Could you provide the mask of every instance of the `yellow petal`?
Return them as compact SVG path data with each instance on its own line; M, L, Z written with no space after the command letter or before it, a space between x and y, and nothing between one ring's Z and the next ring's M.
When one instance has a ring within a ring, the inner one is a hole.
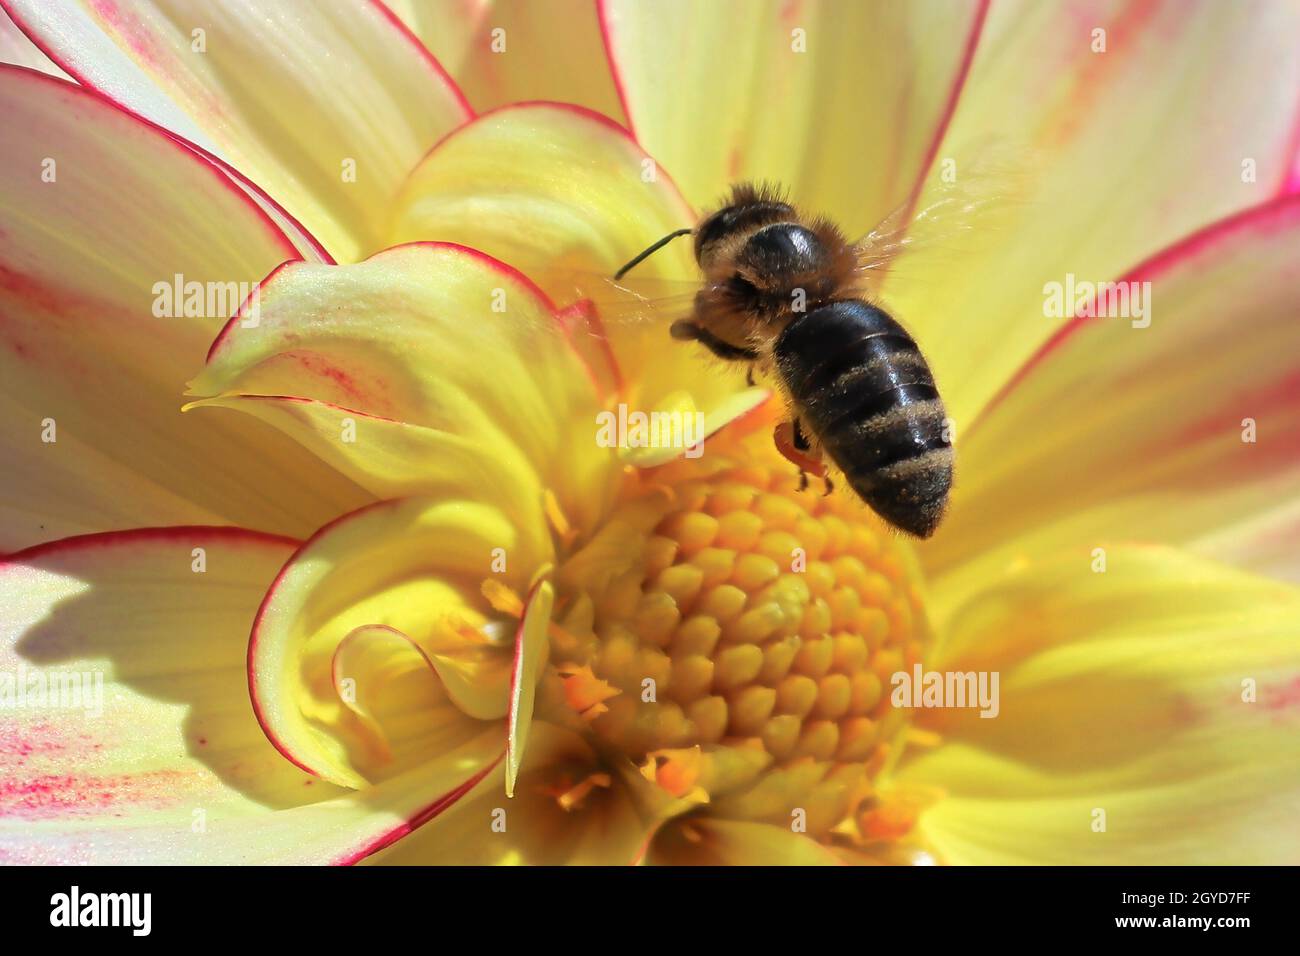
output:
M805 835L772 824L716 819L705 817L667 826L655 839L648 860L650 864L704 866L811 866L842 865L842 861L829 849Z
M480 634L469 634L455 642L424 638L418 642L391 625L361 625L348 633L335 648L330 664L330 680L341 703L356 719L356 726L348 727L354 761L370 781L383 781L414 765L428 765L477 738L485 729L480 719L501 718L506 710L510 659ZM500 750L499 731L495 752Z
M623 129L601 115L563 103L522 103L481 116L438 144L412 173L402 192L390 239L397 242L439 238L471 246L507 262L534 278L558 303L575 299L574 273L592 278L609 275L664 233L693 223L694 215L668 178ZM648 275L680 276L694 273L689 245L680 243L647 260L643 268Z
M596 4L590 0L473 0L469 3L430 3L425 0L395 0L388 4L447 70L476 109L486 110L519 101L542 99L568 102L591 108L622 122L622 110L606 58Z
M526 761L512 800L503 796L504 769L499 767L465 798L454 805L429 826L372 858L371 862L392 865L480 865L503 864L566 865L616 865L633 863L642 854L649 830L622 787L604 780L584 792L577 804L563 799L573 788L602 767L581 737L541 721L534 723Z
M359 788L374 774L357 756L371 741L345 719L347 710L333 681L333 660L339 646L355 629L379 624L402 633L430 659L446 653L446 628L466 627L476 635L480 657L500 656L498 668L488 668L490 684L504 693L505 685L496 676L511 658L511 648L501 636L502 629L513 631L513 622L501 621L482 603L467 603L467 585L490 577L516 589L526 584L532 571L551 557L503 514L487 505L416 498L384 502L340 519L317 534L293 556L269 590L252 633L249 652L250 685L257 715L271 740L289 759L331 781ZM504 560L506 571L494 575L498 559ZM467 738L473 729L467 724L457 734ZM498 724L499 739L504 746L504 729Z
M295 439L326 463L380 499L420 494L489 502L511 514L534 515L542 493L532 470L512 469L489 457L482 445L468 438L420 425L378 417L327 402L283 396L229 394L190 403L186 408L224 408L245 412L273 426Z
M639 142L673 172L687 197L697 205L714 203L728 183L749 178L772 179L790 186L797 201L840 220L852 233L862 234L908 197L929 164L954 104L984 16L985 3L954 5L926 0L892 4L728 0L701 4L683 0L647 4L631 0L610 0L602 8L613 69L624 95L627 112Z
M943 737L943 744L903 763L892 785L943 793L920 817L920 835L950 863L1220 864L1296 862L1300 844L1292 819L1300 786L1300 720L1295 701L1300 678L1295 649L1300 620L1300 591L1169 549L1115 548L1103 574L1090 569L1087 553L1069 553L1032 563L994 583L956 618L947 643L929 669L950 672L987 671L999 674L997 717L986 720L975 708L918 711L917 720Z
M469 107L436 61L382 4L358 4L342 0L292 0L270 6L245 0L195 6L182 0L104 4L86 0L55 5L32 0L10 0L8 12L75 78L227 163L270 195L339 261L355 260L382 247L380 233L393 194L412 165L442 136L469 117Z
M958 183L992 156L1010 158L1020 169L1009 189L1005 223L994 233L911 248L890 273L881 297L900 316L926 350L959 435L1025 359L1068 320L1048 315L1047 283L1111 281L1153 253L1204 225L1277 195L1293 155L1293 120L1300 108L1300 10L1293 5L1108 3L1046 4L1017 0L993 5L957 112L938 153ZM930 175L919 205L948 188L940 165Z
M179 414L184 383L202 363L209 340L238 307L242 295L295 249L249 199L216 170L180 145L74 85L14 67L0 67L0 203L4 221L0 245L0 439L7 451L0 551L70 534L152 524L230 523L304 536L333 516L370 500L359 487L328 472L291 484L285 476L305 475L315 459L253 420L197 421ZM189 285L176 302L176 282Z
M436 439L447 451L457 446L456 457L429 469L428 493L443 490L474 449L480 453L476 470L497 473L495 484L534 488L546 481L575 525L588 528L606 505L616 475L612 452L596 443L598 402L589 372L568 341L550 303L525 277L480 253L449 244L422 243L392 248L362 263L340 267L291 262L261 288L257 322L233 321L213 345L206 368L191 384L191 394L201 396L260 395L311 399L455 436L460 441ZM320 441L281 413L275 423L319 448ZM361 467L359 453L337 450L325 457L346 456L349 474ZM409 472L397 475L401 484L416 477ZM538 493L528 508L541 507Z
M536 585L526 602L516 630L513 667L511 676L505 771L505 789L507 796L513 796L520 767L523 761L533 717L536 687L549 650L548 632L554 600L554 588L549 582L543 581Z
M924 553L930 574L943 577L935 591L949 598L1019 555L1075 545L1089 550L1119 539L1176 543L1252 565L1252 541L1262 542L1264 563L1278 559L1279 509L1289 504L1300 486L1300 311L1295 292L1295 264L1300 258L1300 196L1273 202L1217 224L1162 253L1124 278L1123 282L1150 283L1151 322L1146 328L1118 318L1078 318L1034 357L989 413L958 439L960 476L947 522Z
M619 290L608 278L636 254L671 231L692 224L694 216L667 177L619 126L571 105L534 103L505 108L477 119L440 143L413 173L400 198L392 240L446 239L479 249L526 272L559 304L587 298L595 301L595 325L579 323L578 344L607 343L626 386L620 396L630 407L649 412L675 391L690 390L697 407L707 411L744 386L739 372L723 368L700 347L671 340L667 327L699 285L688 242L671 245L641 265Z
M654 415L667 416L661 420L670 423L656 433L660 437L648 445L620 446L620 460L640 468L652 468L683 457L699 457L704 454L707 440L722 429L756 413L772 396L772 392L759 386L720 396L715 405L706 412L697 407L694 395L683 390L664 397L659 405L646 413L652 421Z
M248 628L264 590L294 546L293 542L241 529L182 527L139 530L61 540L11 556L0 564L0 691L6 703L0 746L0 852L7 863L177 863L330 862L353 857L394 834L500 754L500 733L474 743L403 781L354 798L294 767L270 746L255 719L248 697L245 660Z

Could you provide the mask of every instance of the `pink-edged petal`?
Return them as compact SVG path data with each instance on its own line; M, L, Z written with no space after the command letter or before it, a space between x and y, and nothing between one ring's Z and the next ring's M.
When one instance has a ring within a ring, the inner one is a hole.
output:
M208 342L267 271L296 252L283 235L227 178L182 146L74 85L18 67L0 66L0 117L7 131L0 144L0 431L8 455L0 551L76 533L161 523L228 523L305 536L330 517L369 499L359 487L328 471L303 482L315 459L255 421L198 422L179 413L185 383L202 364ZM187 311L186 296L198 290Z
M670 395L685 391L706 415L743 387L743 373L712 359L703 348L673 341L667 326L682 314L699 285L688 241L665 248L616 285L609 279L621 266L662 235L693 223L694 215L667 175L625 131L604 117L564 103L528 103L506 107L481 116L440 143L413 172L399 199L393 240L448 239L481 250L526 272L557 303L573 305L564 313L575 342L600 374L600 384L614 387L627 407L648 412L662 408Z
M480 252L446 243L418 243L389 249L364 262L340 267L291 263L272 276L260 291L260 318L254 325L233 321L212 346L208 363L191 385L191 394L210 397L261 395L311 399L457 437L437 440L453 458L430 466L427 493L447 492L457 477L452 470L480 450L482 463L463 470L461 496L482 497L490 488L469 489L465 483L489 472L501 476L492 485L513 487L506 507L530 497L522 506L534 512L549 487L575 527L590 527L606 505L617 477L613 453L596 442L598 402L591 375L571 343L550 302L525 276ZM280 405L275 423L302 440L318 444ZM393 429L370 422L367 430Z
M6 706L0 713L0 861L7 863L187 863L328 862L354 858L398 834L500 756L500 731L439 756L439 762L359 797L348 796L292 766L266 742L249 703L244 665L248 628L264 591L295 542L237 528L173 527L76 537L32 548L0 561L0 671Z
M340 519L320 531L293 556L271 586L260 609L249 646L249 681L257 717L275 746L292 761L326 779L358 788L375 774L363 758L370 740L345 718L350 710L333 685L333 661L338 646L358 628L383 625L404 634L428 660L455 652L449 640L461 639L460 660L475 656L489 686L500 692L493 711L504 715L507 686L503 679L512 651L500 631L514 628L477 595L479 583L490 578L520 592L533 570L550 559L549 542L486 504L413 498L380 503ZM466 714L464 729L449 728L447 733L470 734L476 721ZM414 728L419 719L418 708L410 707L406 726ZM505 728L496 723L499 744L504 748Z
M694 214L669 177L624 129L600 114L567 103L531 102L510 105L484 114L440 142L412 172L399 197L390 238L396 242L432 239L455 241L495 256L528 274L558 303L568 304L582 291L605 291L608 282L595 286L648 244L668 232L693 223ZM688 244L679 244L646 261L637 275L688 277L696 274ZM592 290L580 289L583 279Z
M607 63L596 5L592 0L476 0L430 3L425 0L391 0L388 5L444 66L473 105L480 111L523 100L542 99L568 102L594 109L622 121L622 107Z
M1149 260L1120 280L1125 283L1149 283L1150 325L1122 318L1080 317L1070 322L1029 361L988 414L958 438L959 479L949 517L924 555L932 575L955 575L935 592L950 596L978 584L981 575L1028 553L1072 544L1093 548L1128 539L1176 543L1207 554L1287 573L1279 561L1287 511L1300 485L1300 300L1296 294L1300 257L1300 197L1283 198L1218 223ZM1251 541L1260 543L1259 565L1252 554Z
M951 4L942 0L912 0L906 3L838 3L833 0L726 0L704 4L681 0L645 4L634 0L602 0L600 6L611 63L632 128L641 144L673 172L688 198L697 205L715 202L728 183L755 177L788 185L797 199L861 235L908 197L931 162L939 137L952 111L984 19L986 3Z
M991 202L997 226L966 235L945 235L908 249L892 267L880 297L908 326L929 358L959 436L1022 363L1059 330L1070 314L1055 316L1047 285L1112 280L1155 252L1216 220L1267 201L1281 190L1292 155L1289 142L1300 103L1300 11L1294 4L1193 2L1161 4L1135 0L1052 4L1016 1L993 4L962 97L919 202L921 209L956 186Z
M513 796L520 767L523 761L533 717L537 683L549 651L548 633L554 601L554 588L549 582L543 581L535 586L524 605L524 610L516 629L513 666L511 672L507 726L505 786L507 796Z
M0 63L7 63L34 69L64 79L70 78L44 54L13 22L5 11L0 7Z
M513 798L503 796L505 768L501 766L431 825L371 859L371 863L389 865L622 865L635 861L651 829L625 788L611 778L605 765L579 735L539 720L533 725L526 763L519 776ZM587 781L591 784L580 797L562 804L566 794Z
M352 762L373 782L383 782L414 766L428 766L477 739L485 731L481 719L501 718L505 713L509 675L509 658L484 640L474 641L458 636L439 641L425 639L420 643L388 624L357 626L335 646L329 665L329 682L334 695L349 714L338 714L339 725L347 727ZM493 736L494 754L502 748L499 725Z
M339 260L353 260L379 249L389 201L410 168L436 140L470 116L468 105L437 62L380 2L287 0L270 6L242 0L212 4L180 0L86 0L53 5L33 0L3 0L10 15L62 67L76 79L228 164L271 195Z

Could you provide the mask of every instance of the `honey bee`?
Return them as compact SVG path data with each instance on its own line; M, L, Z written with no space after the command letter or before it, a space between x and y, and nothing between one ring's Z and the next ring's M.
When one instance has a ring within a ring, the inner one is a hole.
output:
M855 244L828 218L807 218L771 186L739 183L721 206L693 227L670 233L634 258L615 274L615 280L675 238L692 234L695 259L703 278L689 317L673 322L670 329L673 339L697 342L721 360L749 363L771 377L785 394L791 418L776 430L776 448L799 469L803 489L809 472L822 478L831 492L824 459L829 458L861 499L890 525L923 539L932 535L943 517L953 478L953 454L944 408L928 364L913 338L891 315L864 297L864 272L880 263L871 236Z

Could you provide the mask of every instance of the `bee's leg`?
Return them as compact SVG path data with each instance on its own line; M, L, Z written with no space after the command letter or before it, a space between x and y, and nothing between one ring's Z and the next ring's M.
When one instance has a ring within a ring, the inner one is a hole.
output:
M796 421L779 423L774 434L774 442L779 453L798 468L799 476L799 492L808 488L810 474L824 479L826 474L826 464L812 452L810 445Z
M747 371L746 378L747 385L752 388L755 384L754 367L751 363Z
M670 327L670 333L674 339L698 341L712 352L716 357L728 361L756 361L759 357L759 353L751 348L736 346L719 338L697 323L686 320L677 320Z
M834 485L829 475L823 475L825 489L823 497L828 496L834 491Z
M803 431L799 419L795 418L792 422L793 435L792 438L794 448L799 451L806 452L810 450L811 446L806 436Z

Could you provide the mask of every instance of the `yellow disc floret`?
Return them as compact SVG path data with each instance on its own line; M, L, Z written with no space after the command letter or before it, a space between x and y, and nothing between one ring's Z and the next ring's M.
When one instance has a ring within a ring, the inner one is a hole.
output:
M697 791L712 814L787 823L800 812L813 836L853 821L869 803L872 779L896 747L907 713L889 706L889 677L920 660L927 644L918 578L906 543L893 535L850 495L821 496L820 489L800 492L790 465L760 451L761 466L729 467L724 461L682 461L629 478L628 491L603 528L564 560L557 574L561 607L551 639L552 687L539 693L539 716L581 728L599 752L628 758L674 797ZM758 436L746 442L746 459L753 462Z

